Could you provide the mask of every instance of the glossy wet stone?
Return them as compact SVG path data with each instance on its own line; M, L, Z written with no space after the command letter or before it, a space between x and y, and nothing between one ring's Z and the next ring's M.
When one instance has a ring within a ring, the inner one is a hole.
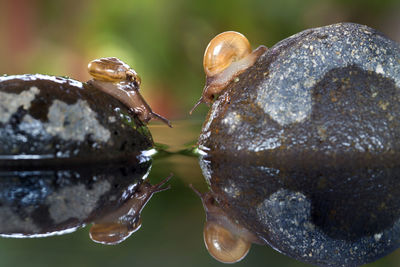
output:
M337 24L325 27L307 30L282 41L264 53L255 64L238 77L214 103L203 126L198 145L207 153L199 160L205 176L217 201L233 218L277 250L302 261L323 266L356 266L371 262L389 253L398 247L400 242L400 174L399 170L400 134L400 94L400 50L398 45L380 33L368 27L355 24Z
M0 78L0 236L15 237L41 237L71 232L89 223L106 223L111 226L112 230L119 229L123 232L119 238L114 238L112 244L120 243L140 227L140 212L154 192L159 192L166 188L160 188L167 180L158 186L151 186L146 180L152 164L151 155L155 153L152 137L146 126L120 101L90 85L70 79L37 74L32 75L4 76ZM92 239L98 242L109 244L107 238L109 233L100 228L103 232ZM130 228L135 225L135 229Z
M121 102L91 86L74 80L42 75L21 75L17 76L5 76L0 78L0 166L12 165L17 166L26 165L61 164L80 164L94 161L101 162L127 160L138 155L143 151L151 148L153 144L152 138L146 127Z

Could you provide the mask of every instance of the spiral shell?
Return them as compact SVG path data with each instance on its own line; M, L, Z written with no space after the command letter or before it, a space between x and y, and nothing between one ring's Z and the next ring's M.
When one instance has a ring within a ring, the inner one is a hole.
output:
M208 251L214 258L221 262L226 263L234 263L239 261L245 257L249 251L251 246L250 242L240 236L234 234L230 231L224 227L214 222L207 222L204 228L204 232L203 232L205 244Z
M102 81L113 82L126 81L124 80L131 81L136 81L140 86L141 80L140 78L134 70L130 68L130 66L119 59L114 57L104 58L96 59L92 61L88 64L88 72L94 79Z
M228 31L220 34L213 38L208 45L205 51L203 60L203 64L204 70L207 76L213 76L220 73L228 67L232 62L237 61L245 57L251 53L251 46L248 40L245 36L240 33L233 31Z

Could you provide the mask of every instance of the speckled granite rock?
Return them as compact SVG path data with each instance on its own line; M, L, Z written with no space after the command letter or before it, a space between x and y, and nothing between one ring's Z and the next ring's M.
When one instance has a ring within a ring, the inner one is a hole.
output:
M207 154L199 160L205 176L220 205L236 220L277 250L302 261L321 266L356 266L371 262L389 253L400 245L400 49L398 44L373 29L358 24L342 23L320 28L310 29L283 40L264 53L254 65L241 74L214 103L203 126L199 142L200 146Z
M134 157L140 154L144 151L152 148L153 142L147 127L140 122L121 102L91 86L74 80L36 74L32 75L6 76L0 78L0 166L10 166L54 164L85 164L92 161L99 162L119 161Z

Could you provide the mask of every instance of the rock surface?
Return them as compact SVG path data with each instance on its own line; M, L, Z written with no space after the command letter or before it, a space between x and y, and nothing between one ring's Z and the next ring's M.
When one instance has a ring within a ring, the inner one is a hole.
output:
M37 74L0 77L0 235L12 237L39 237L67 233L95 220L116 209L134 194L136 189L148 175L151 165L150 154L154 151L152 138L146 126L122 103L90 85L70 79Z
M135 157L145 150L151 149L153 144L152 138L146 126L141 123L121 102L89 85L74 80L36 74L32 75L6 76L0 78L0 166L12 165L19 166L23 165L64 164L85 164L89 162L104 162L126 160L130 157Z
M358 24L342 23L319 28L310 29L283 40L264 53L255 64L238 77L214 103L203 126L198 145L208 154L199 160L205 176L220 205L236 220L277 250L302 261L321 266L356 266L371 262L391 252L400 245L400 49L398 44L373 29Z

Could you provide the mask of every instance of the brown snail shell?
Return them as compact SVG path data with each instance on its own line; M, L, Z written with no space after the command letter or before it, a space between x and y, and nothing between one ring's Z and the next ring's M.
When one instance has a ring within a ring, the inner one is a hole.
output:
M220 262L227 263L234 263L243 259L249 251L252 243L262 243L257 237L245 228L230 219L230 218L218 204L213 196L211 192L205 193L201 193L191 185L190 186L193 190L200 198L206 213L206 222L204 226L203 236L205 245L210 255Z
M130 66L119 59L114 57L104 58L96 59L92 61L88 64L88 70L89 74L97 80L112 82L126 81L128 80L132 81L136 81L139 86L141 83L141 79L137 74Z
M264 46L260 46L252 52L250 44L246 37L240 33L233 31L227 31L218 35L211 40L206 49L203 60L203 65L206 76L206 84L203 90L202 96L189 113L191 114L198 105L204 102L207 103L211 103L214 98L214 96L220 94L228 84L249 67L254 64L258 58L267 48Z
M228 67L232 62L240 60L247 56L251 53L251 46L248 40L245 36L240 33L232 31L228 31L220 34L213 38L209 43L205 51L203 60L203 64L204 70L207 76L214 76L220 73Z
M219 261L225 263L233 263L237 262L241 260L246 256L249 251L252 243L239 236L235 235L230 231L224 227L216 223L212 222L207 222L204 227L204 241L207 249L212 256Z
M170 127L172 127L169 120L154 112L141 95L139 91L139 87L141 83L141 79L133 69L128 65L117 58L113 57L103 58L92 60L88 65L88 72L94 78L87 82L104 92L111 95L123 103L138 115L140 120L146 123L153 118L158 119Z

